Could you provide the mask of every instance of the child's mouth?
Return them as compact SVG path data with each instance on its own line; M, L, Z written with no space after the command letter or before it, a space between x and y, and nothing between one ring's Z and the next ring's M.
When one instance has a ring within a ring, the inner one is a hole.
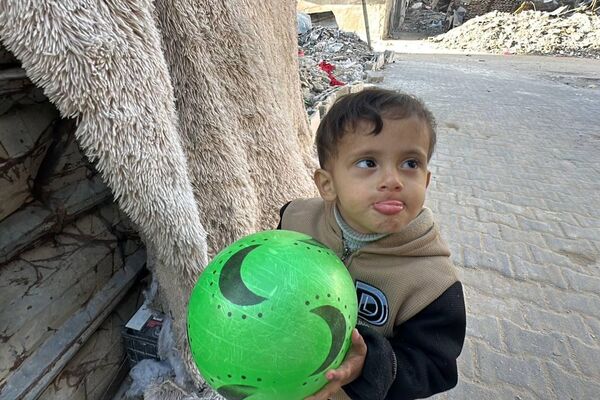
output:
M385 201L378 202L373 204L373 208L378 212L385 215L393 215L399 213L405 209L405 205L403 202L396 200L389 200Z

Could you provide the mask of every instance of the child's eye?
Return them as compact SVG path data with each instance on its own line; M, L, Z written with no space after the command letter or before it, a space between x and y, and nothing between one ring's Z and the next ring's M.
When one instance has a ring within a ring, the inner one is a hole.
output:
M374 160L368 159L362 159L364 160L359 160L355 165L360 168L372 168L376 167L376 164Z
M408 160L402 163L402 168L415 169L419 167L419 163L418 160L412 159L410 160Z

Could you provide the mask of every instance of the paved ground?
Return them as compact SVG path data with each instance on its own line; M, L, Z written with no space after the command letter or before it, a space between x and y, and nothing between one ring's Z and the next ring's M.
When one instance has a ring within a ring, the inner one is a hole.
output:
M466 292L468 315L467 342L460 360L460 383L455 389L436 399L600 399L600 194L600 61L529 57L434 55L413 55L401 54L395 64L386 66L384 86L415 93L429 104L439 121L439 143L431 168L434 175L427 204L437 213L444 235L451 244L454 260L460 268Z

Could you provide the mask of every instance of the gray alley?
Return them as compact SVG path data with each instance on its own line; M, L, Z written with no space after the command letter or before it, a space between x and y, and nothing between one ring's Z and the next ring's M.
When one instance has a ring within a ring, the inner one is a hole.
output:
M459 386L437 399L598 399L600 394L600 214L597 210L600 202L600 62L593 60L527 57L433 55L402 55L384 71L384 86L413 93L424 99L438 118L438 147L431 166L433 176L427 204L437 215L445 238L450 242L454 260L460 268L465 288L468 312L467 341L461 358Z

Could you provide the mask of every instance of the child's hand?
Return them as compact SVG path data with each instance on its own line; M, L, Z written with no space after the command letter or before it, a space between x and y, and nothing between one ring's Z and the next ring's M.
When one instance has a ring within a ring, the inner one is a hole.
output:
M341 389L341 387L353 381L361 375L367 352L367 347L362 337L356 328L352 333L352 345L342 364L337 369L328 371L325 375L330 382L317 393L304 400L326 400Z

